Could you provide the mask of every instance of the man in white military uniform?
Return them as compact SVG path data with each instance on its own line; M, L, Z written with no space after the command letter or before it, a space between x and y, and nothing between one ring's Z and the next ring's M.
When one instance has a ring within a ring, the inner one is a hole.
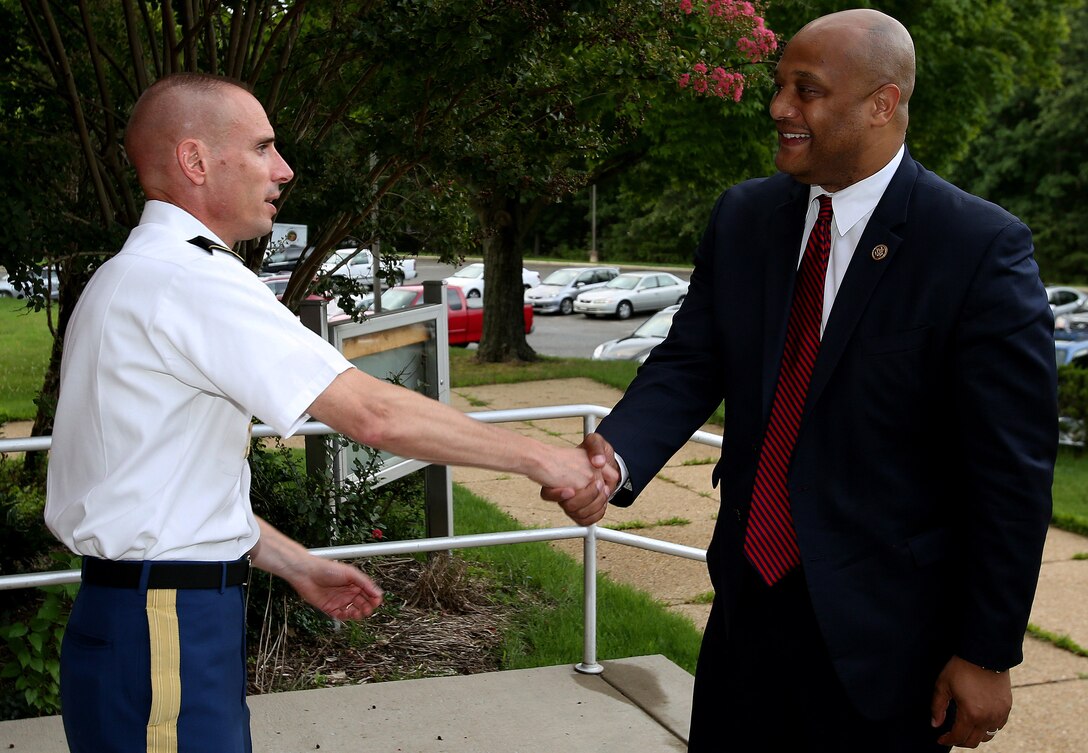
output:
M563 507L577 523L598 520L615 479L602 457L589 458L581 448L555 448L503 429L473 421L452 408L358 371L330 345L301 325L231 251L235 243L270 232L280 189L294 174L275 148L274 133L260 103L235 81L197 74L175 74L152 85L137 102L126 131L126 148L149 202L122 250L97 271L81 298L67 332L49 473L45 521L60 540L83 557L83 579L62 647L61 699L66 732L71 751L250 751L245 689L244 586L250 563L286 579L305 600L338 620L366 618L381 602L381 591L355 566L319 559L254 515L249 502L248 441L254 415L288 437L309 415L362 443L432 462L483 467L525 474L545 486L568 489Z

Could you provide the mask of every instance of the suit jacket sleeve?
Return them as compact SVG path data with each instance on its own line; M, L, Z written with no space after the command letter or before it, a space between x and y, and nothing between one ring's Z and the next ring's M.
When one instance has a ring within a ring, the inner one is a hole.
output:
M611 501L618 506L628 506L671 457L707 420L722 401L723 367L719 343L713 324L715 317L711 284L714 274L715 224L712 220L697 249L688 293L680 310L675 316L668 337L655 347L622 398L609 416L602 420L598 430L623 458L629 472L629 488L619 489ZM715 216L722 210L724 194L712 211Z
M962 610L958 654L971 662L994 669L1005 669L1022 661L1021 644L1034 594L1051 507L1051 490L1057 438L1056 377L1052 319L1032 256L1031 234L1021 222L1013 222L996 235L975 276L961 316L955 342L954 419L948 424L957 434L955 446L962 448L962 509L951 513L959 517Z

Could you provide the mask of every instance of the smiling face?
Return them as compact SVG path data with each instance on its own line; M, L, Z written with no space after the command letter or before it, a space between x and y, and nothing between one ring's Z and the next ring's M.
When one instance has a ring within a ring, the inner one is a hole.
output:
M778 149L775 160L778 169L809 185L819 185L830 191L838 191L871 175L888 163L902 143L906 123L905 108L897 114L901 91L885 70L894 58L873 42L878 37L854 15L845 13L822 18L801 30L787 46L775 72L776 91L768 108L778 130Z

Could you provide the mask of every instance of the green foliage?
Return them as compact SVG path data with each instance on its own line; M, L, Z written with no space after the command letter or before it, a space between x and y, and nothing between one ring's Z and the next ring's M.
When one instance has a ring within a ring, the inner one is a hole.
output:
M1015 96L993 112L984 134L973 144L969 157L957 171L957 178L973 191L1004 206L1025 221L1033 231L1037 261L1044 279L1075 284L1088 282L1088 248L1083 241L1083 228L1088 222L1088 205L1084 200L1088 186L1088 148L1077 126L1088 89L1088 10L1080 0L1056 5L1062 16L1049 37L1063 41L1060 82L1029 81L1020 86Z
M39 588L28 601L26 591L0 591L0 719L56 713L58 709L59 650L71 600L77 587L73 585ZM44 468L28 475L19 459L1 458L0 463L0 573L9 574L49 569L78 567L78 560L60 546L44 526L42 516L44 505Z
M1075 364L1068 364L1059 368L1058 389L1058 414L1068 420L1064 428L1068 431L1070 440L1083 443L1086 438L1086 427L1088 427L1088 370Z
M325 473L308 474L300 454L277 442L268 445L262 440L254 440L250 447L251 499L255 513L285 534L311 548L342 544L419 538L424 535L424 513L422 499L422 474L416 473L376 488L373 476L381 463L379 452L367 450L364 460L356 460L350 477L337 487ZM248 598L258 608L247 610L247 621L253 645L262 645L261 634L284 624L313 637L328 629L328 618L303 605L286 582L273 578L257 577L250 583ZM339 451L342 439L326 438L326 452Z
M46 529L42 520L45 498L45 481L44 468L31 473L26 472L20 459L0 457L0 573L10 574L34 569L44 554L56 547L56 542ZM10 593L0 591L0 612L6 607L11 597Z
M0 614L0 689L15 691L3 693L4 700L0 704L0 719L18 718L23 716L53 714L59 712L60 649L71 604L78 587L75 583L62 586L52 586L39 589L43 596L36 611L30 614L28 609ZM78 568L79 558L64 554L57 554L57 563L67 568Z

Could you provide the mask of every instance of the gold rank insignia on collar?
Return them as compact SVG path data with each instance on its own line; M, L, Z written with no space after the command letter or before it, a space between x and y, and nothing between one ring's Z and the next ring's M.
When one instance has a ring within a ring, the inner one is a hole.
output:
M227 253L234 257L244 264L244 259L237 253L233 249L211 240L203 236L197 236L188 240L187 242L197 246L211 254L218 251Z

